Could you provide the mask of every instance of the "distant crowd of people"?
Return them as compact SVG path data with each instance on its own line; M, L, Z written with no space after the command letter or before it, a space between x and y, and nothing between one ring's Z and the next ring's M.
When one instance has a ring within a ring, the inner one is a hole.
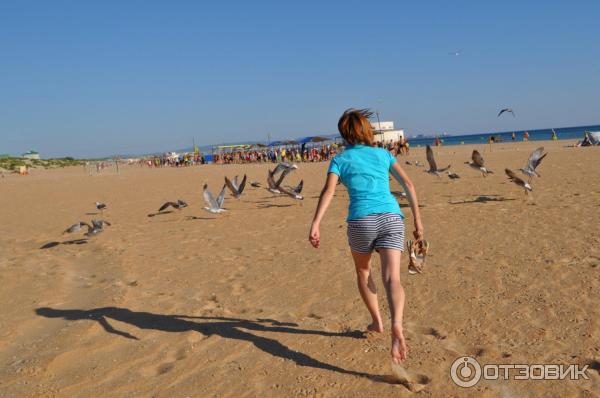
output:
M305 145L299 146L287 146L263 148L244 149L228 152L223 152L206 156L201 153L185 153L177 155L171 154L158 155L140 160L139 165L152 167L183 167L204 164L210 162L217 164L273 163L277 163L285 161L294 162L317 162L328 161L344 149L344 145L336 143L330 143L317 146L306 147ZM375 142L373 146L384 148L394 155L408 155L411 147L404 137L397 141L390 140L386 142Z

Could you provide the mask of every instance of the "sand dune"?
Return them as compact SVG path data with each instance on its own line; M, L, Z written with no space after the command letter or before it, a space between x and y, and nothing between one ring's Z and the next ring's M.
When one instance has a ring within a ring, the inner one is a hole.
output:
M32 172L29 177L9 176L0 181L0 303L0 397L135 397L346 396L412 396L407 386L394 382L389 357L389 333L377 337L361 333L370 319L355 288L355 278L345 234L346 191L341 185L322 226L322 248L315 250L307 243L308 230L327 164L304 164L288 177L291 185L303 178L305 201L273 196L263 188L248 187L240 199L225 196L226 214L214 215L203 210L202 185L207 182L214 193L222 187L224 175L247 174L249 180L266 181L267 165L206 166L178 169L121 168L121 173L88 177L81 168ZM433 176L414 166L404 167L415 182L421 202L425 234L432 245L425 274L409 277L404 254L402 275L407 297L405 318L410 356L404 366L423 388L419 396L563 396L600 397L600 332L598 304L600 297L600 174L588 170L599 165L600 148L564 148L565 142L543 142L549 154L540 167L541 178L534 180L532 198L506 179L503 169L524 167L529 152L540 144L529 142L477 146L494 174L484 178L465 164L474 146L434 148L439 166L449 164L462 178L456 181ZM472 355L483 363L562 363L591 364L588 381L483 381L469 389L458 388L450 379L450 366L457 356ZM113 224L95 238L82 240L83 234L61 234L72 223L97 217L94 201L106 202L109 208L101 216ZM189 202L189 208L152 216L162 203L179 199ZM410 156L397 159L425 161L424 148L412 148ZM378 279L381 307L387 312L382 286ZM400 200L408 216L407 227L413 226L406 200Z

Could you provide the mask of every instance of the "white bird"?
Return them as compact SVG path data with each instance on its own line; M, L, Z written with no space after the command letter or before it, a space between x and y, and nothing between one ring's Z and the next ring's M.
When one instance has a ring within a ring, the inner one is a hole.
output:
M451 166L452 165L448 165L446 168L440 169L438 169L435 161L433 152L430 146L428 144L426 147L426 155L430 168L426 172L437 175L439 178L439 172L443 172L448 170Z
M527 164L525 168L518 169L524 174L529 177L529 184L534 176L541 177L536 171L536 169L540 164L542 160L548 153L544 153L544 147L540 147L533 151L530 155Z
M247 178L245 174L244 177L239 185L238 186L237 180L237 176L235 176L234 181L230 181L226 176L225 178L225 185L228 187L232 194L235 198L239 198L244 190Z
M223 203L225 194L226 186L224 185L219 195L216 200L210 191L209 192L207 184L204 184L203 189L203 196L205 201L208 206L203 209L214 214L225 212L226 210L222 208Z
M492 171L487 169L484 165L484 160L480 153L476 150L473 150L472 155L472 161L470 162L464 162L467 164L471 167L481 172L484 177L486 177L488 173L489 174L493 174L493 172Z
M507 168L506 170L505 168L505 172L511 181L517 185L522 187L524 188L526 193L533 190L530 184L526 182L520 178L511 170Z
M75 232L80 231L82 227L87 226L89 230L90 229L92 228L89 224L83 221L81 221L77 223L72 225L66 229L63 233L63 234L67 233L71 233Z

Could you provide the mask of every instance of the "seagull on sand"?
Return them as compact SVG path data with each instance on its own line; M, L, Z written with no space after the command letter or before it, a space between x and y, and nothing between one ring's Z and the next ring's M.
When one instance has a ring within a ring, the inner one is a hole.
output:
M88 228L87 232L83 235L88 236L95 236L102 232L104 228L104 224L110 226L111 224L104 220L92 220L92 225L85 222L81 221L73 225L66 229L63 233L71 233L76 232L81 230L84 226Z
M255 181L251 181L250 184L252 187L256 188L260 188L261 186L261 184L260 183Z
M175 209L180 210L188 206L188 204L182 200L178 199L177 202L166 202L159 208L158 212L161 212L169 207L173 207Z
M511 170L507 168L506 170L505 168L505 172L511 181L519 186L523 187L525 189L525 193L526 193L533 190L530 184L526 182L520 178Z
M104 203L99 202L95 202L95 207L96 205L97 210L101 211L102 214L104 210L107 209L107 205Z
M497 116L498 117L499 117L504 113L506 112L511 113L515 118L515 114L514 111L510 108L505 108L501 110L500 111Z
M214 214L225 212L226 210L222 208L224 200L226 185L223 186L221 191L216 200L208 188L207 184L204 184L203 189L203 196L205 201L208 206L203 209Z
M485 167L484 166L484 160L480 153L476 150L473 150L472 155L472 161L470 162L464 162L467 164L471 167L481 172L485 178L488 174L493 174L493 172Z
M460 177L459 175L453 172L448 171L448 176L449 178L454 180L455 179L459 179Z
M437 175L439 178L439 173L442 172L446 171L450 168L449 164L446 168L440 169L438 169L435 161L433 152L430 146L428 144L426 147L426 155L430 168L426 172Z
M530 154L527 164L525 168L518 169L524 174L529 177L529 184L534 176L541 177L536 171L536 169L540 164L542 160L548 153L544 153L544 147L539 147Z
M238 185L237 179L237 175L234 179L234 181L230 181L226 176L225 178L225 185L228 187L232 194L235 198L239 198L241 195L245 187L247 178L245 174L240 184Z
M78 223L72 225L66 229L63 233L63 234L68 233L73 233L81 230L82 227L87 226L88 228L88 230L92 228L89 224L83 221L79 221Z

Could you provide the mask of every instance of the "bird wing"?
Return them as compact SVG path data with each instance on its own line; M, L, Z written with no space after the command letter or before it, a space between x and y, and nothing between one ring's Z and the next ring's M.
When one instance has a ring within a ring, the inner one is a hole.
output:
M272 174L273 176L280 172L281 171L285 169L285 165L284 167L283 163L281 163L276 166L276 167L272 172Z
M226 188L225 185L224 185L216 200L216 202L219 208L221 208L223 204L225 195Z
M435 162L433 152L430 146L428 144L426 147L426 154L427 160L429 164L430 168L430 170L435 171L437 170L437 166Z
M302 197L295 192L293 190L286 187L278 187L278 188L280 192L289 196L296 199L302 199Z
M246 174L244 174L244 176L241 182L238 187L238 191L239 195L241 195L244 189L246 184L247 178Z
M212 194L208 189L207 184L205 184L203 188L203 197L205 201L210 209L218 209L219 207Z
M232 183L236 190L239 190L239 186L238 175L236 175L233 180Z
M451 165L449 165L445 168L436 170L439 172L444 172L450 169Z
M497 116L498 117L503 113L507 110L506 109L502 109L502 111L501 109Z
M472 159L473 163L477 165L479 167L484 167L484 160L480 153L476 150L475 149L472 153Z
M544 148L545 147L541 147L536 149L536 150L532 152L528 160L527 168L534 170L540 164L542 159L547 155L547 153L543 154Z
M277 187L273 178L274 171L269 170L268 173L267 182L270 189L277 189Z
M293 189L295 193L300 194L303 188L303 180L301 180L297 186Z
M231 192L233 196L238 196L239 194L238 190L233 184L226 176L225 179L225 185Z
M276 187L276 188L280 187L282 182L287 175L288 174L290 173L292 169L287 168L285 169L284 169L279 178L277 182L275 183Z
M519 185L524 185L525 183L522 179L517 176L513 171L509 169L505 169L505 172L509 178L510 179L514 182Z
M164 210L170 206L176 208L176 203L170 202L165 202L158 210L159 212Z
M178 207L181 208L188 207L188 204L184 201L180 199L178 199L177 202Z

